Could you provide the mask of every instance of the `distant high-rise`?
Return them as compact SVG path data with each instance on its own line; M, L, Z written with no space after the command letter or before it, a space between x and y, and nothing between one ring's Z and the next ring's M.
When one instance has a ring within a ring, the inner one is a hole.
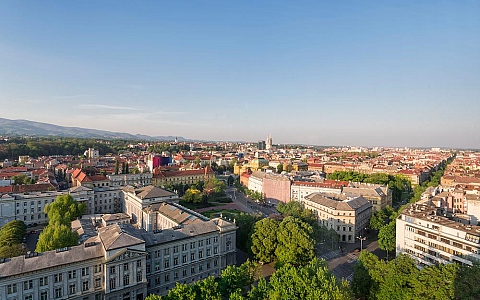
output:
M258 147L257 145L258 150L264 150L266 149L266 145L265 141L261 140L258 141Z
M272 140L271 133L268 137L267 135L266 144L266 150L268 150L272 149Z

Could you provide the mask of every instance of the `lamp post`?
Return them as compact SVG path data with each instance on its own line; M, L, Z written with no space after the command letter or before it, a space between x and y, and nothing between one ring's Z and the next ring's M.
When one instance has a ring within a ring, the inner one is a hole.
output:
M362 237L361 235L356 238L359 239L361 244L360 251L364 250L363 249L363 241L367 240L366 239L366 237Z

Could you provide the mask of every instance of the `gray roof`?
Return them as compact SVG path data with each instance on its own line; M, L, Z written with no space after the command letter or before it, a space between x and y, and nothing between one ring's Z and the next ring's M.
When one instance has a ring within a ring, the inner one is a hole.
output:
M115 224L99 229L98 234L100 239L104 246L105 250L111 250L121 248L125 248L136 245L144 243L142 239L136 237L130 234L125 229L129 226L123 224L121 225Z
M151 185L146 187L136 188L136 189L131 186L128 186L124 189L131 193L135 193L136 196L141 199L145 199L163 197L177 196L177 194L164 189L162 189Z
M91 259L104 257L103 250L101 245L98 241L91 246L87 247L83 245L71 247L64 251L58 252L54 250L40 253L36 256L25 258L27 256L19 256L7 259L4 263L0 263L0 278L3 277L18 275L43 269L80 262ZM94 239L89 240L94 242Z
M357 210L361 208L371 207L372 205L368 200L361 196L352 199L346 200L338 200L326 197L320 193L314 193L305 197L306 200L311 201L330 208L337 210Z

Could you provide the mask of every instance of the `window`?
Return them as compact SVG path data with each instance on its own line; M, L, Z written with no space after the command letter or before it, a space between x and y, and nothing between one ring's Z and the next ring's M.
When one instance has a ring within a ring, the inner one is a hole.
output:
M115 280L116 279L112 278L110 280L110 288L111 290L115 289Z
M11 284L7 285L7 294L10 294L17 293L17 284L15 283L13 284Z
M185 268L182 273L183 277L186 277L187 275L187 271Z
M200 264L199 267L199 272L203 271L203 264Z
M74 271L69 271L68 274L68 279L75 279L76 277L76 270L72 270Z
M155 283L156 285L160 285L161 282L160 277L156 277L155 279Z
M155 258L161 257L160 256L160 250L155 250L154 253Z
M186 251L187 249L187 244L183 244L182 247L182 251Z
M209 247L207 250L207 256L210 256L211 254L211 250Z
M42 286L48 285L48 277L41 277L39 280L39 285Z
M99 265L95 265L94 270L95 273L98 273L102 271L102 266L100 263Z
M40 300L48 300L48 292L46 291L42 291L40 294Z
M188 256L184 255L183 256L182 262L185 263L187 262L187 257Z
M190 245L190 249L195 249L195 242L191 242Z
M214 267L217 267L218 265L218 260L214 260Z
M142 261L141 260L137 260L136 265L137 267L141 267L142 265Z
M142 272L140 271L137 272L136 281L138 282L142 282Z
M178 257L174 257L174 266L177 266L179 263Z
M111 266L110 269L110 274L112 274L112 275L116 273L115 270L115 266Z
M169 282L170 281L169 276L169 274L166 274L165 277L165 282Z
M63 274L61 273L57 274L55 274L54 277L54 281L55 283L62 282L63 278Z
M164 263L164 267L167 268L169 268L169 260L165 259Z
M82 286L82 291L86 291L89 290L89 282L87 281L83 281Z
M101 277L96 277L95 280L94 284L95 288L97 288L101 287Z
M89 267L84 267L86 268L82 268L82 276L86 276L89 275Z
M57 289L56 287L54 291L55 295L55 298L62 298L63 296L62 289L61 287L57 287Z
M29 296L25 296L24 299L27 300L33 300L33 296L31 295L27 295Z
M191 267L191 274L195 274L195 267Z
M195 260L195 253L191 253L191 261Z
M203 258L203 252L201 249L199 252L199 259Z
M173 248L173 252L176 253L178 253L178 246L174 246Z
M217 254L218 252L218 247L214 247L214 254Z
M22 289L27 290L34 288L33 287L33 280L27 280L29 281L24 281L24 288Z
M209 245L211 244L211 238L207 238L209 239L206 239L206 244Z
M207 269L207 270L211 268L211 266L210 262L207 262L207 267L206 265Z
M129 276L127 273L125 276L124 274L123 281L123 285L126 286L130 284L129 280Z
M75 294L76 292L76 288L75 284L70 284L69 287L69 292L70 296L71 294Z
M123 269L124 271L128 271L129 269L129 264L128 263L124 263L123 265Z
M203 246L203 240L199 240L201 241L198 241L198 246L201 247Z
M171 249L167 248L165 249L164 250L164 255L169 255L170 253L169 249L170 250Z
M214 237L213 240L214 243L217 243L218 241L218 237Z

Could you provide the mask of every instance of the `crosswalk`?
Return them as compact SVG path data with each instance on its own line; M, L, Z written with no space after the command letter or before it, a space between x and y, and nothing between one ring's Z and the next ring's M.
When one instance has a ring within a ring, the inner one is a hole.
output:
M323 259L328 260L336 258L341 256L341 251L339 250L333 250L335 251L328 252L320 256L322 257L320 258L325 258Z

